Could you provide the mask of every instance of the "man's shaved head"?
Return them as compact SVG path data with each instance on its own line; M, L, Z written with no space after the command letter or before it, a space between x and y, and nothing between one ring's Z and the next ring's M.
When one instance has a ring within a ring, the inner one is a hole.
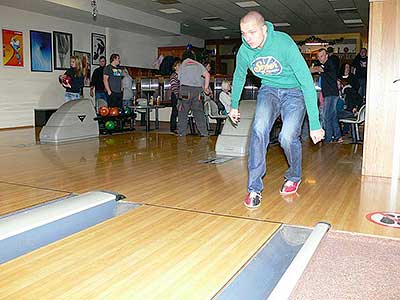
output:
M263 16L257 11L251 11L246 14L246 15L241 18L240 23L246 23L254 21L261 26L265 24L265 20Z
M267 36L267 28L264 17L260 13L256 11L249 11L245 16L241 18L240 22L240 26L242 37L248 44L252 48L260 48L263 46Z

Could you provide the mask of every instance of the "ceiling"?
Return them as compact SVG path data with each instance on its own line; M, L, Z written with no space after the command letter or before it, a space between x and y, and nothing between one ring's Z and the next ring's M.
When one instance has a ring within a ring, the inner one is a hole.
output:
M259 10L266 19L274 23L289 23L290 26L277 27L279 31L283 31L292 34L301 34L310 35L317 34L338 33L357 32L366 33L368 29L369 1L365 0L255 0L260 6L249 8L239 7L236 3L242 0L178 0L180 3L170 4L163 4L159 2L173 2L177 0L108 0L114 3L130 7L146 13L175 21L181 23L181 33L191 35L203 39L236 38L240 36L239 25L240 18L250 10ZM158 11L162 9L171 9L169 8L179 9L181 13L168 14ZM346 25L344 20L356 20L360 18L362 23L350 24ZM213 26L222 26L227 29L217 31L209 28ZM214 21L204 21L204 17L215 17L221 19Z
M369 0L255 0L259 6L250 8L243 8L235 3L242 0L0 0L0 5L4 5L57 17L66 18L80 22L138 33L151 36L167 36L183 34L206 40L211 39L236 38L240 37L239 22L240 18L251 10L259 10L267 20L275 24L277 30L292 34L316 35L321 34L359 32L366 35L368 28ZM91 5L93 1L97 2L98 15L97 19L92 18ZM162 9L176 9L182 12L172 14L168 14L158 11ZM345 24L345 20L359 20L356 24ZM226 28L218 31L209 28L219 26ZM211 21L202 20L208 17L213 17L218 19ZM291 26L277 26L277 23L287 23Z

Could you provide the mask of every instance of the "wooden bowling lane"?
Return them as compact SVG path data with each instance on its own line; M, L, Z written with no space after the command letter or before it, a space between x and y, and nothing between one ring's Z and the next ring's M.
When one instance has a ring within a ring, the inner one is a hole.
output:
M60 198L68 195L69 193L65 192L46 190L31 187L12 184L0 182L0 216L6 214L42 203L58 198Z
M280 225L272 223L177 210L173 209L143 206L134 210L16 259L0 265L0 299L46 299L135 300L168 299L202 300L211 299L241 268L268 239Z
M280 147L275 145L269 147L267 159L267 175L264 179L263 201L261 207L253 212L248 210L241 204L247 192L247 163L246 158L232 160L220 165L200 164L198 160L203 160L214 154L215 137L203 138L191 136L180 138L167 134L135 132L131 134L107 136L58 145L37 145L12 151L0 148L0 157L2 161L0 172L0 181L12 182L42 188L48 188L79 193L100 189L118 192L127 196L127 200L157 206L178 208L186 210L272 221L296 225L313 226L320 221L326 221L332 224L334 229L396 237L400 237L400 231L370 223L365 217L369 213L375 211L400 211L400 194L390 179L361 177L362 145L330 145L305 143L303 147L303 181L297 194L283 197L279 193L287 163Z

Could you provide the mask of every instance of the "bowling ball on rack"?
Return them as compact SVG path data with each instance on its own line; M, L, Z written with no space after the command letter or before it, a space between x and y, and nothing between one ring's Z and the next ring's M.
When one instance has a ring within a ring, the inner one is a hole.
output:
M131 116L132 112L131 108L129 107L125 107L124 110L124 115L127 116Z
M103 106L99 108L99 114L104 117L108 115L109 113L109 108L107 106Z
M120 112L118 107L112 107L109 112L109 116L119 116Z
M110 120L105 123L105 128L108 130L114 130L115 128L115 123L114 121L110 121Z

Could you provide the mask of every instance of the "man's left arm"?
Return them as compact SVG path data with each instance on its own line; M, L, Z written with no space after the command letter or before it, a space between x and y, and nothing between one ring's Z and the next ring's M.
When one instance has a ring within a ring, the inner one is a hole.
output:
M307 65L296 44L292 41L290 45L287 49L288 53L287 58L294 73L300 85L304 98L307 112L309 120L310 130L310 135L314 143L318 142L324 138L324 132L320 125L319 118L319 112L317 104L317 97L315 89L313 80L309 69Z

